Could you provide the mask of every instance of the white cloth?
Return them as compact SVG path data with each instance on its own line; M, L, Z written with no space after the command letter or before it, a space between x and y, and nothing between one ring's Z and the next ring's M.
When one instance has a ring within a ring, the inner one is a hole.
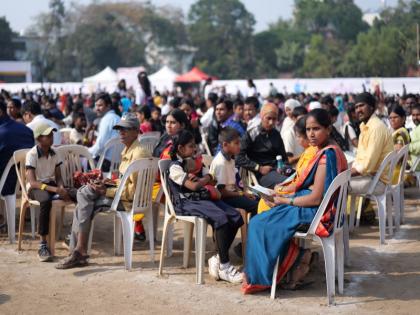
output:
M235 161L233 158L227 159L222 152L219 152L213 160L211 164L209 173L214 177L217 182L217 185L224 185L227 190L234 191L236 190L236 174Z
M286 117L283 122L281 129L281 135L282 139L284 139L286 130L291 129L293 129L295 123L294 122L290 117L286 116Z
M353 146L352 141L355 139L357 139L357 135L354 129L350 124L350 122L346 122L348 123L345 123L341 130L341 135L342 133L343 138L347 140L346 137L346 129L347 131L349 143L349 151L356 153L357 148Z
M146 103L146 95L143 89L142 89L140 85L136 90L136 105L145 105Z
M292 153L294 157L295 156L298 156L302 154L304 150L304 148L298 144L296 140L296 136L295 132L293 128L289 128L289 129L283 131L282 139L284 144L285 150L288 153Z
M285 102L284 107L287 108L288 108L293 111L294 109L295 108L301 106L300 102L294 99L289 99Z
M214 107L210 107L201 118L200 121L203 128L209 128L213 119L214 109Z
M416 126L413 120L412 115L410 115L406 117L406 121L405 126L406 128L411 130L411 131L415 129L416 127Z
M99 124L98 131L98 135L96 141L94 145L88 149L94 158L99 157L102 153L108 140L118 136L117 130L113 130L113 127L120 121L120 117L115 114L114 110L109 110L102 118ZM112 153L109 149L105 156L110 161Z
M256 116L251 119L248 123L247 127L247 131L248 131L254 128L259 126L261 123L261 118L259 114L256 115Z
M161 108L161 115L164 116L168 114L169 114L169 113L171 110L171 108L169 104L168 103L164 105Z
M58 131L61 128L55 123L53 121L46 118L41 114L36 116L35 116L33 120L29 123L26 126L34 131L36 127L37 126L41 124L46 124L53 128L55 128L57 131L53 133L54 136L53 145L61 145L61 135Z
M70 132L69 136L69 140L70 144L79 144L80 140L83 144L84 133L80 132L77 131L76 128L73 128Z

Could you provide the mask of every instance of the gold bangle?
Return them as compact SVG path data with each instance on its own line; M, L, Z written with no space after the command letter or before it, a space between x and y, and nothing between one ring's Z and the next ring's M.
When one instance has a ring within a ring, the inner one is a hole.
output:
M41 190L45 190L47 187L48 186L44 183L45 184L42 184L40 188Z
M238 190L239 196L243 196L244 195L243 191L239 191Z

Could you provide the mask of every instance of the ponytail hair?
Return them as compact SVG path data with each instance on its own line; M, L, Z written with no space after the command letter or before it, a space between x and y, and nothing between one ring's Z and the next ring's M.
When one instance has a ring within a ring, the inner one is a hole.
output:
M190 131L184 130L180 130L173 138L172 145L170 149L169 154L171 158L171 160L177 160L178 146L184 146L192 141L194 141L194 137L192 133Z

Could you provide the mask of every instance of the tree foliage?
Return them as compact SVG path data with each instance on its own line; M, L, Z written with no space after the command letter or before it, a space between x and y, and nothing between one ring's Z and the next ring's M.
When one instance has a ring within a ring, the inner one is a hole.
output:
M253 74L254 67L252 39L253 41L253 29L255 22L253 15L247 11L244 5L238 0L199 0L192 5L188 16L189 22L189 33L192 43L198 50L194 61L205 70L212 74L225 78L239 78Z
M0 60L12 60L14 59L15 49L14 45L12 41L14 34L10 27L9 23L8 22L5 17L0 17L0 48L1 46L0 53Z

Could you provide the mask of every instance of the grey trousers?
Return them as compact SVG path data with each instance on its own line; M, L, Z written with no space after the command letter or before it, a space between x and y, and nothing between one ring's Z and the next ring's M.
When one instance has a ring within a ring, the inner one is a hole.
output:
M77 204L76 208L74 212L72 228L72 234L77 235L79 232L88 235L90 231L92 221L94 217L98 212L107 210L111 205L113 200L106 197L98 194L90 187L86 185L80 188L77 192Z
M373 177L368 175L369 176L357 176L353 177L350 179L349 192L351 194L361 194L366 193L373 179ZM374 195L380 195L384 193L385 189L385 184L381 181L379 180L373 192Z

